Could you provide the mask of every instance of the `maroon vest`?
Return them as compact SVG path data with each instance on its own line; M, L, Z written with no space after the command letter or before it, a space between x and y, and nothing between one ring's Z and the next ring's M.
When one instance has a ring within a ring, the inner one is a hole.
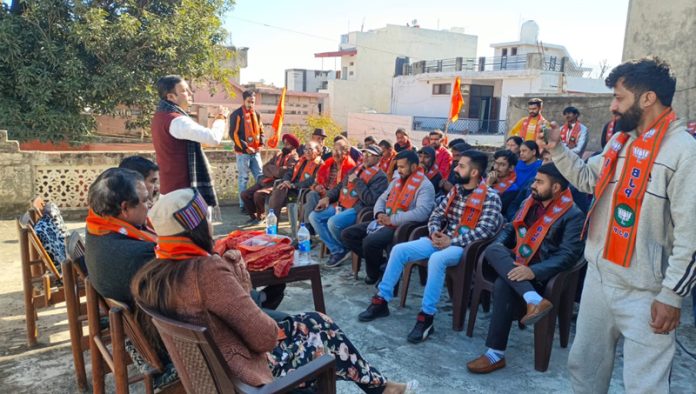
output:
M161 194L166 194L172 191L190 187L190 182L188 166L188 161L187 140L182 140L174 138L169 131L171 120L183 115L175 113L156 112L152 120L151 127L152 139L156 155L156 160L159 167L160 183L160 190Z

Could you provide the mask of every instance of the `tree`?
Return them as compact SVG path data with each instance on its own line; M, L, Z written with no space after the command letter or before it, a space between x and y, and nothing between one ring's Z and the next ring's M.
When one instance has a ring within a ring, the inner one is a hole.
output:
M329 147L333 145L333 138L342 133L341 126L336 123L331 117L324 115L308 115L304 126L294 125L289 128L288 132L294 135L304 142L309 141L314 129L321 128L327 133L326 143Z
M222 82L229 89L229 79L236 70L225 69L220 65L232 55L222 44L225 37L221 22L221 16L233 6L233 0L134 0L112 1L15 0L11 6L3 5L0 11L0 45L5 53L0 58L0 127L7 128L20 139L63 140L77 141L84 138L94 127L94 114L115 114L116 107L121 104L140 110L140 115L129 127L147 127L157 101L154 84L160 76L177 73L188 79L207 79Z

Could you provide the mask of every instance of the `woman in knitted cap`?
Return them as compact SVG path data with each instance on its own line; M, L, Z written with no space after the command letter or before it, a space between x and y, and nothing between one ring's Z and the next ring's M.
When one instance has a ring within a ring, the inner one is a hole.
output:
M141 268L132 280L132 290L135 300L156 310L166 316L190 323L207 327L228 364L231 372L244 383L255 386L265 385L295 369L299 368L327 352L335 356L337 379L353 381L366 393L405 393L416 385L390 382L364 359L339 327L327 316L317 312L303 313L276 321L264 313L250 297L251 281L243 259L238 251L230 250L222 256L214 254L211 229L206 218L207 206L199 194L192 189L181 189L162 196L149 214L158 236L156 259Z

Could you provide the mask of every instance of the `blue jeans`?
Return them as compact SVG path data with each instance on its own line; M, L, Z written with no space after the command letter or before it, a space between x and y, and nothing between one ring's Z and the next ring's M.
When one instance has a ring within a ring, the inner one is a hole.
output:
M257 183L262 175L262 165L261 156L259 152L252 155L250 154L237 154L236 159L238 182L239 204L242 209L244 205L241 196L242 192L247 189L249 180L249 172L250 170Z
M431 315L435 314L445 280L446 268L457 265L460 261L464 248L457 246L450 246L441 250L434 247L431 240L426 236L414 241L395 245L391 251L385 272L378 288L378 295L387 301L391 301L394 297L393 291L400 278L405 266L409 262L428 258L428 275L422 303L422 311Z
M347 250L341 242L341 231L346 228L354 224L357 216L355 209L346 209L337 214L334 206L330 205L328 208L322 211L314 211L310 213L309 220L312 226L321 239L326 245L332 255L347 252Z

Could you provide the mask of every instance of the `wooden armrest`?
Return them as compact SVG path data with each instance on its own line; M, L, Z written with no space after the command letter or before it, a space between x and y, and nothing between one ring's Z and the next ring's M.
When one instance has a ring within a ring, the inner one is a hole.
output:
M260 388L254 387L241 383L236 384L235 387L239 393L271 393L286 392L298 386L300 383L309 381L317 377L328 370L335 368L335 361L333 356L329 355L323 355L298 369L291 371L287 375L275 380L271 383Z

